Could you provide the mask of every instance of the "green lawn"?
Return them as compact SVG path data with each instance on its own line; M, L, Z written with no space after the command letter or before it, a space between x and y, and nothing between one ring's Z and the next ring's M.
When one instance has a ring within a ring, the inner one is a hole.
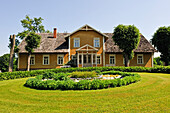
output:
M138 73L142 76L142 80L136 83L121 87L113 88L98 90L73 91L49 90L37 90L24 87L23 85L28 78L18 79L12 80L0 81L0 113L13 112L45 112L43 113L50 112L119 112L117 113L124 112L135 112L133 113L140 112L161 112L170 113L170 74L154 73Z

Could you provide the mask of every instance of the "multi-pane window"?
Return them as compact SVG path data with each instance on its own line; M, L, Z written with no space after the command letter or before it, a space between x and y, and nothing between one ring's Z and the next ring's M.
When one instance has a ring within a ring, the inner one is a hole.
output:
M96 64L96 56L97 55L93 54L93 64Z
M43 55L43 65L49 65L49 55Z
M110 55L109 60L110 64L115 64L115 56L114 55Z
M101 64L101 59L100 55L97 55L97 64Z
M94 47L100 47L100 39L98 38L94 38Z
M35 56L31 56L30 61L30 65L35 65Z
M80 38L74 38L74 47L80 47Z
M137 64L143 64L143 55L137 55Z
M73 64L77 64L77 56L75 55L72 56Z
M82 55L79 55L79 64L82 64Z
M58 55L57 58L57 62L60 66L61 65L64 63L64 55Z

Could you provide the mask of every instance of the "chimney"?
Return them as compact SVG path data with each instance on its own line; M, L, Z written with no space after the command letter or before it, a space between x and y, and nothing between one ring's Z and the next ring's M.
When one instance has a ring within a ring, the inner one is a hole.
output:
M57 38L57 28L54 28L54 30L53 35L54 33L54 38Z

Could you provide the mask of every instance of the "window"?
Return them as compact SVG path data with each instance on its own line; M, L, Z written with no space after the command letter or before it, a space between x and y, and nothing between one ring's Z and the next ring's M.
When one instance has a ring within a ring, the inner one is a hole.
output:
M115 55L110 55L109 58L109 63L111 64L115 64Z
M35 65L35 55L31 55L30 61L30 65Z
M97 64L101 64L101 56L99 55L97 55Z
M91 54L93 55L93 64L96 64L96 55L95 54Z
M63 65L64 61L64 55L57 55L57 64L59 65Z
M100 39L98 38L94 38L94 47L100 47Z
M74 47L80 47L80 38L74 38Z
M77 56L75 55L72 56L73 64L77 64Z
M87 63L87 56L85 55L83 55L83 63Z
M82 64L82 55L79 55L79 64Z
M43 65L49 65L49 55L43 55Z
M137 64L143 64L143 55L142 54L138 54L137 57Z

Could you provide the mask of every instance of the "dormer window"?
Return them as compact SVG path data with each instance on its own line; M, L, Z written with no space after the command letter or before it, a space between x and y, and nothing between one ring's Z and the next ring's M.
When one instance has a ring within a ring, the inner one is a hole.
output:
M100 39L98 38L94 38L94 47L100 47Z
M80 38L74 38L74 47L80 47Z

